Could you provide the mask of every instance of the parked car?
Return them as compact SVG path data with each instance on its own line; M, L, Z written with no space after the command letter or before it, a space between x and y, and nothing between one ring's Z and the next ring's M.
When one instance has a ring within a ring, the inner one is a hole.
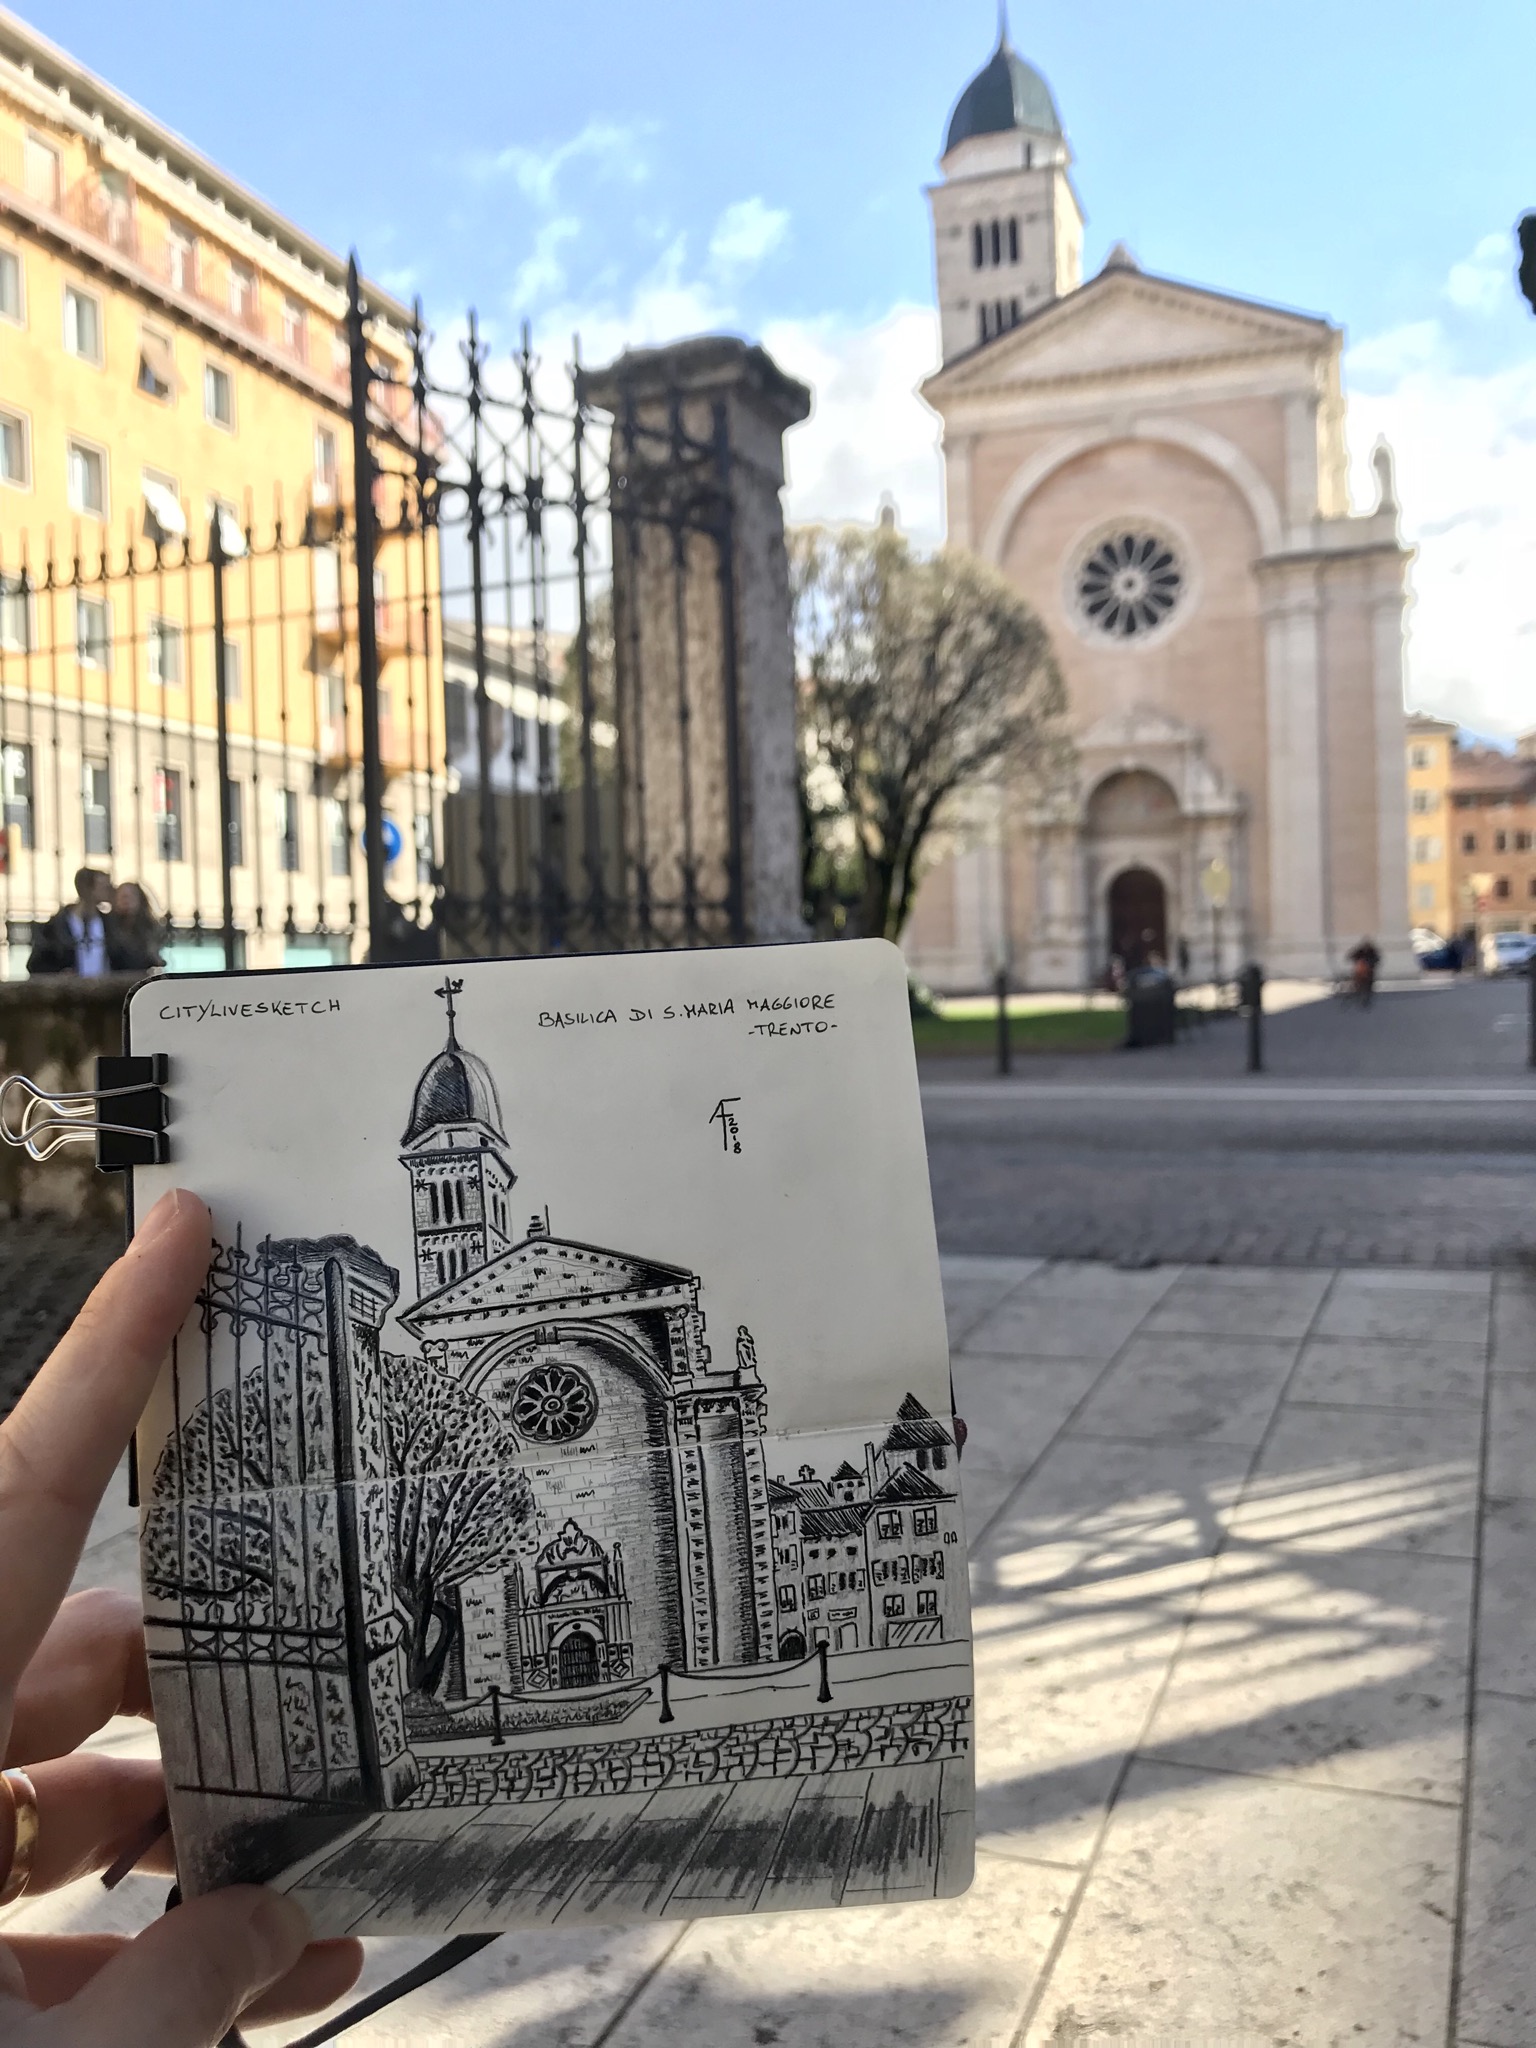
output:
M1462 965L1462 948L1458 939L1443 939L1438 932L1426 927L1415 927L1410 936L1417 963L1422 970L1458 972Z
M1516 932L1496 932L1487 934L1482 938L1481 957L1483 971L1490 975L1528 973L1536 953L1536 934Z

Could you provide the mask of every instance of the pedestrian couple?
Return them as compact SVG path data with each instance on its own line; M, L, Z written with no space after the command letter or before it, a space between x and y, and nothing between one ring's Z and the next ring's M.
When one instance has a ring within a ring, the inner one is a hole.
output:
M29 976L70 975L92 978L111 973L142 973L161 966L165 929L142 885L127 880L114 887L107 872L85 866L74 876L75 898L36 931L28 963Z

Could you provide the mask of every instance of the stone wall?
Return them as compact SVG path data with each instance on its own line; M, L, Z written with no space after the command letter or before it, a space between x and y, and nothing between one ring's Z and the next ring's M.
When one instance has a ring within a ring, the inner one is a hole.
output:
M95 1085L95 1056L122 1052L124 999L143 977L128 975L85 980L69 975L0 984L0 1078L21 1072L49 1090L89 1089ZM123 1177L97 1173L91 1145L70 1144L45 1163L32 1162L19 1150L0 1145L0 1217L49 1212L103 1223L122 1217Z
M418 1756L422 1782L407 1806L479 1805L544 1801L577 1796L599 1796L678 1785L726 1784L755 1779L819 1776L828 1773L956 1758L969 1750L972 1699L962 1696L913 1704L865 1706L823 1713L793 1715L737 1725L540 1750Z

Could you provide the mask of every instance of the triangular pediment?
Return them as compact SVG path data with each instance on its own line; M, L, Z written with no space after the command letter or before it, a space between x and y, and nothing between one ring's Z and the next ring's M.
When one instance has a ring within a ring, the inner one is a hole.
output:
M954 359L924 384L924 396L940 408L947 399L1050 382L1286 350L1314 350L1331 344L1335 330L1318 318L1130 270L1108 270L1068 295L1041 308L1009 332Z
M1203 738L1196 730L1160 708L1138 703L1128 708L1107 713L1082 732L1076 742L1079 752L1122 752L1129 749L1203 746Z
M579 1313L584 1307L643 1295L648 1299L688 1289L694 1277L685 1269L600 1247L540 1235L523 1241L486 1265L451 1282L419 1301L399 1320L410 1330L439 1332L443 1326L464 1320L479 1321L492 1312L514 1321L523 1315Z

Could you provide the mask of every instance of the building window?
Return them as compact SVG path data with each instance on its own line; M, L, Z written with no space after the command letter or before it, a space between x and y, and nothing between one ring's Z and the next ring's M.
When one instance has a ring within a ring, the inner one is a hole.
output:
M777 1589L777 1595L778 1607L781 1612L795 1612L797 1605L797 1598L795 1589L792 1585L780 1584Z
M148 621L147 635L148 673L150 682L162 687L179 687L183 680L182 628L176 622L153 614Z
M83 666L106 670L110 664L111 642L111 619L109 601L104 598L92 598L76 594L76 634L77 660Z
M144 503L144 533L158 551L174 539L186 540L187 522L176 479L167 473L146 469L141 472L141 491Z
M23 146L23 184L26 197L50 209L56 209L60 201L60 157L57 149L29 131L25 136Z
M107 516L107 463L103 451L87 443L71 439L68 445L68 489L70 506L74 511L104 520Z
M1496 898L1503 899L1509 898L1511 891L1509 877L1501 876L1495 880L1494 894Z
M1417 909L1426 912L1432 911L1435 906L1436 892L1434 885L1422 883L1415 888L1415 904ZM1533 892L1536 892L1536 880L1533 880Z
M1118 529L1090 546L1080 560L1074 576L1077 616L1087 630L1116 642L1143 641L1158 630L1171 615L1184 595L1186 579L1175 549L1159 532Z
M938 1594L936 1589L923 1589L916 1594L916 1611L919 1616L935 1616L938 1612Z
M64 345L67 352L95 366L100 366L103 360L101 302L95 295L78 286L67 285L64 294Z
M296 791L281 787L276 793L280 870L289 873L298 872L300 867L299 801Z
M23 275L19 250L0 246L0 317L18 325L24 322Z
M806 1583L806 1596L809 1601L816 1601L825 1597L826 1587L826 1581L823 1575L818 1574L809 1576Z
M1008 228L1009 262L1016 265L1020 257L1020 248L1019 225L1017 217L1010 217Z
M1413 789L1410 798L1410 807L1413 812L1422 814L1432 811L1435 806L1435 792L1425 789Z
M0 749L0 790L3 794L3 824L7 831L15 831L21 849L30 850L34 845L34 789L31 745L6 742Z
M334 504L337 498L338 470L337 439L334 430L325 426L316 426L314 438L314 494L316 504Z
M331 797L325 800L325 818L328 852L328 869L332 877L347 877L351 867L350 844L346 807L342 799Z
M204 399L206 420L226 429L232 429L234 422L234 388L232 374L219 365L208 361L204 369Z
M1508 850L1508 833L1501 829L1494 833L1494 851L1501 853Z
M1477 842L1476 835L1472 833L1463 833L1461 841L1461 852L1468 854L1475 853L1477 849Z
M0 481L16 488L27 488L30 484L30 452L28 423L24 414L7 409L0 411Z
M183 778L181 769L160 765L154 772L154 810L158 856L165 861L181 861L183 857Z
M0 648L12 653L28 653L34 645L32 596L21 576L0 574Z
M1430 753L1427 745L1417 744L1410 749L1410 764L1412 768L1422 770L1428 768L1430 764Z
M282 335L284 347L301 361L305 360L307 345L307 323L306 308L294 298L285 295L282 312Z
M898 1618L905 1614L905 1599L902 1593L885 1594L882 1599L882 1615L887 1618Z
M930 1536L937 1532L937 1508L930 1506L915 1509L913 1516L913 1536Z
M250 265L236 259L231 261L229 277L229 304L231 314L244 325L255 326L258 315L259 304L257 274Z
M1532 897L1536 897L1536 874L1530 878L1529 885L1529 893Z
M990 248L991 262L994 267L1000 265L1002 258L1002 231L1000 222L995 220L991 223L990 232Z
M979 270L984 265L984 245L983 230L980 223L975 223L972 229L972 254L973 268Z
M1428 837L1416 837L1412 843L1412 859L1418 863L1423 863L1428 861L1432 858L1430 850L1432 842Z
M902 1533L902 1517L898 1510L883 1510L877 1514L877 1534L880 1539L887 1541L900 1539Z
M243 786L234 777L226 778L225 787L227 796L229 861L232 867L244 866L243 797Z
M1514 837L1515 851L1520 852L1529 852L1532 847L1532 834L1528 831L1517 831Z
M110 765L107 760L86 758L82 764L82 791L85 853L89 856L110 855L113 850Z
M162 402L170 402L177 387L172 336L164 331L147 325L141 331L137 387L140 392Z
M226 703L238 702L243 695L242 652L240 643L226 637L223 643L222 695Z
M195 294L198 282L198 237L188 228L174 221L167 224L167 278L173 288L186 294Z

